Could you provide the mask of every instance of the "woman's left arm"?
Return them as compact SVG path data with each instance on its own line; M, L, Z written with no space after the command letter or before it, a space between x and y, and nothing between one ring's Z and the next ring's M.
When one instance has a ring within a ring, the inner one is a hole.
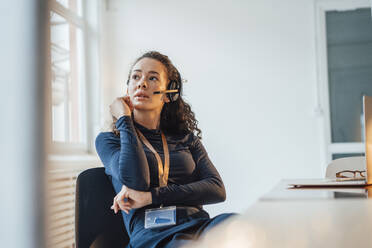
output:
M202 205L215 203L225 201L226 197L226 193L224 185L218 172L210 160L206 151L199 138L193 135L193 141L190 150L196 165L195 172L197 176L198 180L194 182L182 185L176 185L172 184L164 187L151 188L152 202L154 204L164 204L169 205L173 204L196 205Z

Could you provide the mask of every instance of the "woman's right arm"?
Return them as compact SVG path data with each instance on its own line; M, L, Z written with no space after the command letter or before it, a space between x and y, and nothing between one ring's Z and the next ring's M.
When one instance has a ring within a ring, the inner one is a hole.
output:
M121 183L129 188L141 191L148 191L150 184L150 177L148 163L141 143L135 130L131 116L124 115L117 120L116 125L117 128L120 132L120 141L114 137L114 134L110 132L102 132L96 137L95 144L97 152L101 160L105 167L105 172L121 182Z

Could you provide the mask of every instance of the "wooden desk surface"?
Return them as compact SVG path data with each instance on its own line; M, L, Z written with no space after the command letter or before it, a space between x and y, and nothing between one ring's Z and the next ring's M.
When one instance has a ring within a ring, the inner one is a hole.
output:
M309 194L305 197L296 198L295 195L301 195L301 191L281 193L281 197L274 197L274 191L278 193L283 185L284 180L275 189L253 205L242 215L235 217L211 231L193 247L310 247L372 247L372 201L365 197L357 198L353 197L349 198L333 198L335 190L342 190L340 189L330 189L312 192L308 189L302 190L302 193ZM360 188L354 190L360 194ZM320 192L329 192L324 194Z

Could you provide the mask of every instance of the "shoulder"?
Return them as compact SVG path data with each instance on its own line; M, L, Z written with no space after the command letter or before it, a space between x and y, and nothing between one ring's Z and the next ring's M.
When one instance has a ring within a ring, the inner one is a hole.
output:
M97 136L95 140L95 143L96 147L109 142L110 143L119 143L120 145L120 137L115 135L113 132L100 132Z
M118 138L119 140L119 136L117 136L111 131L101 131L103 132L99 132L96 138L96 139L101 138Z

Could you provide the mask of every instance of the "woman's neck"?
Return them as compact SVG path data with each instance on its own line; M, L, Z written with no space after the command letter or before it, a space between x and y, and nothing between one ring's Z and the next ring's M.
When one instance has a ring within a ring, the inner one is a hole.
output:
M149 129L158 129L160 125L160 115L161 111L156 111L152 110L150 111L146 111L134 109L133 112L134 120L141 125Z

